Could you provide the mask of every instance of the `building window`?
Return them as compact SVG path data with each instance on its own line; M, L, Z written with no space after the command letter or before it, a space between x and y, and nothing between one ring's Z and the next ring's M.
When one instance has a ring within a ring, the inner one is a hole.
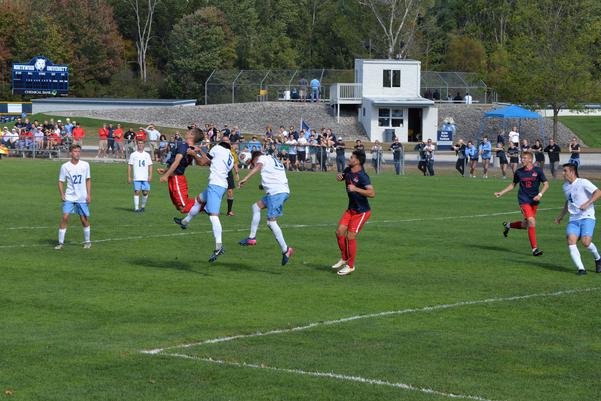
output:
M386 108L379 108L379 113L378 126L383 127L389 127L390 125L390 109Z
M399 127L403 126L403 109L379 108L378 115L378 126L383 127Z
M391 126L394 127L399 127L403 125L403 109L392 109L391 112Z
M401 85L401 71L399 70L383 70L383 87L387 88L394 87L400 87Z

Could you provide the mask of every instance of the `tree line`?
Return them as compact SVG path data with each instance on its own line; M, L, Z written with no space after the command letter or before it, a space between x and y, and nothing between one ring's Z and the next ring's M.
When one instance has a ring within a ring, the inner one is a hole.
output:
M0 89L4 98L10 97L10 63L27 61L34 55L43 54L55 62L69 64L71 69L71 94L78 96L175 97L202 98L204 81L213 69L231 69L353 68L354 58L412 58L422 61L422 69L476 72L506 100L532 105L545 104L557 110L598 99L601 68L601 2L594 0L6 0L0 3L0 64L3 84Z

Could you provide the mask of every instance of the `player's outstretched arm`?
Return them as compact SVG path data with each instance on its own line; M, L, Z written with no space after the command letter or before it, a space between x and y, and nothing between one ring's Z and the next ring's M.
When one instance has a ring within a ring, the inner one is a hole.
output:
M564 203L564 207L556 219L555 217L555 222L556 224L560 224L562 219L564 218L568 211L568 203L567 199Z
M586 202L580 206L581 211L582 210L585 210L593 204L599 199L601 198L601 190L597 189L593 192L593 193L590 199Z
M514 189L515 185L516 184L512 182L505 188L501 191L499 192L495 192L494 195L498 198L504 195Z
M256 163L255 167L243 178L245 179L240 180L238 184L238 188L242 188L242 187L249 179L260 171L262 167L262 164L260 163Z
M160 181L160 182L164 183L167 182L169 176L171 176L175 170L176 170L180 163L183 157L183 155L181 154L177 154L174 161L166 172L161 176Z
M193 148L189 148L187 152L187 154L193 157L198 165L201 166L207 166L211 164L211 161L201 149ZM196 153L200 151L200 154Z

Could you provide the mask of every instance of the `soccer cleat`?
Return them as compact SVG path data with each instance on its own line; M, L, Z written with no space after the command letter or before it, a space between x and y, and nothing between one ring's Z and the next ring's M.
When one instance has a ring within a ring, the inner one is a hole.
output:
M85 242L83 246L84 249L90 249L92 246L91 242Z
M506 222L501 223L503 224L503 233L504 237L508 237L508 235L510 228L508 227L508 223Z
M187 229L187 224L184 224L182 218L174 217L173 219L175 223L181 227L181 229Z
M251 238L249 237L240 241L239 240L239 245L244 246L255 246L257 242L255 238Z
M144 213L145 211L145 207L141 207L139 210L140 213Z
M595 261L596 267L596 273L601 273L601 258Z
M582 275L586 275L587 273L588 272L584 269L580 269L577 271L577 275L582 276Z
M221 249L215 250L214 250L211 256L208 261L210 263L212 263L216 261L219 256L224 254L225 251L223 247L219 248Z
M355 267L352 267L348 265L346 265L336 273L338 274L336 275L343 276L348 275L354 272L355 271Z
M344 266L347 262L346 260L342 259L340 259L337 263L331 266L332 269L338 269Z
M543 255L543 251L537 248L533 249L532 252L533 256L541 256Z
M290 247L288 247L287 251L283 253L282 254L282 260L281 265L283 266L287 264L294 253L294 249Z
M59 250L63 249L64 245L61 243L57 244L54 248L55 250Z

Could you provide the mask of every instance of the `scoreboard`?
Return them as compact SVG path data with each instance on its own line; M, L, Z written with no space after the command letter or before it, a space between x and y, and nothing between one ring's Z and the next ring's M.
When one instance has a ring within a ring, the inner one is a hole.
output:
M13 63L12 68L12 90L13 94L35 95L68 95L69 83L69 70L68 65L62 65L54 64L47 58L43 56L36 56L27 63L23 64Z

